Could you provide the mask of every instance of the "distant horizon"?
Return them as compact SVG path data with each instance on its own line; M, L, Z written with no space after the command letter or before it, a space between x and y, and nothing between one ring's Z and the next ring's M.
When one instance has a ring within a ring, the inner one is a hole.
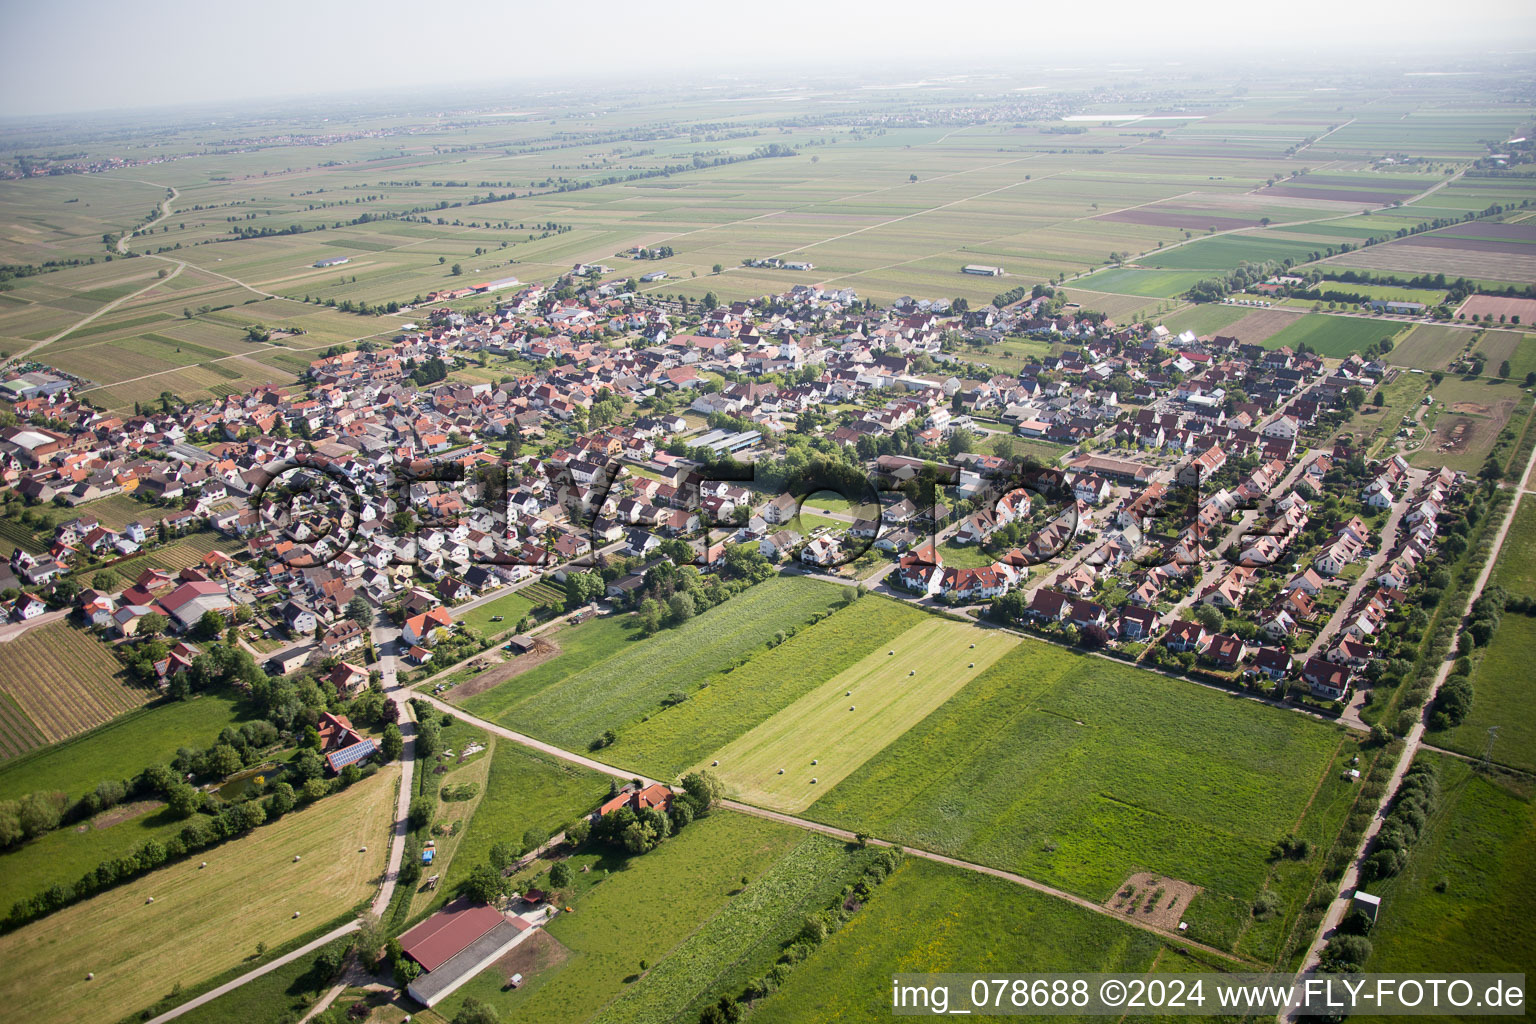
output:
M502 7L480 0L456 7L453 22L433 23L433 38L453 40L473 26L473 41L456 50L439 42L420 50L422 10L389 0L363 20L341 8L276 0L246 16L217 18L186 0L169 0L147 24L139 12L94 0L64 0L47 8L11 6L0 19L17 52L0 69L0 117L11 119L150 113L427 93L433 95L505 89L581 89L621 80L644 86L717 73L761 77L822 72L837 78L865 71L883 78L922 69L1022 71L1037 63L1084 70L1125 60L1142 69L1269 57L1309 62L1345 58L1338 71L1362 70L1412 60L1438 65L1536 56L1536 20L1520 0L1469 0L1453 10L1421 0L1393 5L1386 25L1379 5L1302 0L1279 17L1236 12L1211 0L1189 0L1152 9L1126 0L1110 0L1094 7L1089 24L1071 10L1029 11L995 0L970 4L968 20L937 33L912 31L933 17L929 9L909 2L872 13L857 6L790 0L777 8L771 21L686 0L664 20L606 1L584 11L579 34L558 11ZM1385 40L1391 25L1413 27L1411 38Z

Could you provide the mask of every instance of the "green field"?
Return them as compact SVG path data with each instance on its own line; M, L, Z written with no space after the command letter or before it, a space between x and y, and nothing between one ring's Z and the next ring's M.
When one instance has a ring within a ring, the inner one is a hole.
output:
M1522 500L1501 548L1491 574L1491 581L1513 594L1536 597L1536 501Z
M1191 910L1190 936L1230 947L1241 929L1226 906L1229 899L1243 909L1269 878L1268 851L1277 838L1310 825L1303 819L1344 739L1334 728L1116 663L1027 640L808 809L810 818L1026 874L1101 901L1135 871L1150 870L1205 887ZM1329 797L1322 833L1344 812Z
M330 986L333 980L320 973L316 962L325 951L346 949L353 936L346 936L286 964L232 991L175 1018L185 1024L227 1024L236 1020L242 1024L280 1024L300 1018Z
M1393 339L1404 329L1402 323L1378 322L1366 318L1309 314L1302 317L1262 342L1266 348L1295 347L1304 344L1325 357L1342 358L1352 353L1360 351L1384 338Z
M16 799L28 792L57 789L75 798L94 788L100 780L127 780L149 765L168 762L180 746L207 747L225 725L237 720L235 700L221 694L204 694L190 701L160 704L124 715L99 728L0 765L0 799Z
M651 638L614 643L614 630L609 630L598 658L575 673L561 666L561 657L544 664L552 672L541 676L548 684L533 691L527 675L515 678L512 685L527 697L497 710L492 717L499 723L571 749L582 749L607 729L621 729L647 713L655 713L672 694L688 695L719 668L755 651L779 631L802 624L814 614L832 609L841 599L841 588L810 579L776 577L754 587L676 628L663 631ZM490 713L487 706L499 700L497 688L465 702L466 709L483 716Z
M275 947L306 932L314 921L332 920L371 896L386 858L388 832L393 822L395 769L390 768L310 807L290 813L242 838L206 852L207 869L198 867L202 858L180 861L0 937L0 953L11 967L0 985L0 996L20 1017L45 1024L91 1018L100 1006L112 1006L111 1018L159 1000L176 983L195 984L240 963L260 941Z
M477 607L461 615L454 613L455 620L486 636L492 636L515 628L523 617L534 608L534 603L519 593L509 593ZM493 616L500 616L502 621L490 622Z
M455 852L434 904L445 903L459 883L479 864L487 863L490 847L501 840L517 845L527 830L536 829L551 834L595 807L609 792L609 779L587 769L550 757L501 739L495 743L490 768L480 801Z
M1421 324L1415 326L1405 335L1398 339L1388 359L1392 364L1428 370L1443 370L1465 347L1472 338L1473 332L1444 325Z
M932 616L891 639L888 650L877 649L713 754L729 794L747 802L793 813L802 810L898 738L1019 643L1010 635Z
M1462 724L1446 731L1428 733L1427 742L1480 759L1489 743L1488 727L1499 727L1491 758L1496 762L1527 771L1536 771L1536 684L1529 673L1528 659L1536 648L1536 618L1518 613L1504 613L1491 644L1483 654L1473 677L1474 700L1472 710Z
M1421 753L1420 758L1431 758L1439 771L1440 803L1411 852L1406 868L1393 878L1372 883L1367 890L1382 897L1380 916L1369 936L1374 951L1365 968L1373 972L1451 971L1536 973L1536 881L1529 868L1536 855L1536 814L1527 791L1478 775L1468 765L1453 758Z
M1116 268L1097 272L1079 282L1082 286L1101 291L1153 298L1171 298L1183 294L1200 281L1213 275L1207 272L1198 270L1164 270L1129 268Z
M603 755L613 763L640 770L655 778L670 779L808 694L823 681L844 670L872 651L889 649L889 642L904 631L929 619L926 614L904 603L869 595L802 630L782 644L753 656L746 664L711 676L708 687L695 691L688 700L650 716L649 720L624 730Z
M1327 247L1283 237L1267 237L1257 234L1236 234L1205 239L1145 255L1137 261L1143 267L1165 270L1196 270L1209 272L1206 277L1237 268L1242 262L1257 263L1289 259L1304 262Z
M1156 320L1175 334L1188 330L1194 330L1197 335L1204 336L1220 333L1222 328L1228 327L1242 319L1252 311L1248 308L1218 303L1204 303L1183 308L1174 313Z
M532 977L518 991L502 992L505 979L492 966L434 1009L444 1020L450 1019L465 998L474 996L495 1006L504 1023L587 1021L621 997L642 1001L632 1011L676 1004L730 966L733 956L782 926L774 913L774 892L792 904L805 897L801 887L815 887L814 872L824 869L818 843L796 828L727 812L719 812L699 820L646 855L634 858L598 880L575 901L575 913L562 915L547 926L547 934L568 952L560 966ZM680 957L647 992L637 986L640 959L661 966L672 954ZM720 942L688 943L700 928L715 929ZM774 875L775 867L788 857L796 870ZM645 1012L614 1019L650 1019ZM796 848L804 846L808 854L795 856Z
M53 884L71 886L85 874L106 861L134 853L150 838L164 842L187 825L157 802L135 815L136 807L117 807L87 822L54 830L0 854L0 913L7 911L20 899L37 895ZM117 820L122 814L134 814L125 820Z
M891 1019L891 973L1090 971L1139 973L1150 969L1167 949L1154 935L1006 881L910 858L884 883L866 907L791 974L785 985L758 1004L750 1019L761 1024L798 1024L805 1021L877 1022Z

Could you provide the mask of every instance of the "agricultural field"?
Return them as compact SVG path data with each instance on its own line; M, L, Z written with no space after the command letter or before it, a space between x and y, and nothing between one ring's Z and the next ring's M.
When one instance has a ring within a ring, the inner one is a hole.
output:
M1207 271L1209 276L1235 269L1243 262L1258 263L1291 259L1302 263L1318 256L1318 245L1279 236L1273 237L1251 234L1235 234L1199 240L1140 256L1137 261L1140 267L1162 270L1192 270Z
M760 725L869 653L889 648L890 640L930 618L927 614L904 603L869 594L774 647L756 654L743 665L718 671L690 699L651 715L647 721L621 731L615 744L602 755L612 762L664 780L676 777L711 753Z
M1189 936L1229 947L1240 931L1228 904L1245 908L1267 879L1269 848L1283 834L1313 827L1306 810L1345 741L1333 728L1151 673L1026 640L807 809L808 818L1012 870L1102 901L1137 870L1153 871L1206 889L1191 910ZM1338 810L1330 803L1319 833L1337 825Z
M1526 596L1536 596L1536 502L1522 500L1492 569L1491 581L1512 594Z
M1536 300L1530 299L1508 298L1477 294L1468 297L1456 310L1458 317L1476 315L1484 319L1491 317L1519 317L1520 321L1528 325L1536 323Z
M1172 951L1152 934L1009 882L909 857L851 920L793 972L782 987L757 1004L751 1019L772 1024L816 1020L873 1021L889 1019L892 971L927 973L1031 972L1060 970L1140 973L1152 969Z
M1473 351L1484 358L1486 363L1485 373L1492 375L1499 374L1502 362L1509 361L1508 379L1524 384L1526 375L1536 370L1536 335L1518 333L1510 331L1491 331L1482 335Z
M30 629L15 640L0 644L0 692L8 699L0 713L14 710L24 717L1 725L7 754L13 756L28 749L26 722L30 722L45 742L53 743L86 731L144 705L156 696L151 690L129 683L121 666L108 647L91 633L63 621Z
M1323 356L1337 359L1359 352L1383 339L1395 339L1403 330L1403 324L1387 321L1377 321L1370 318L1321 314L1305 314L1283 329L1265 339L1263 343L1266 348L1295 347L1305 344Z
M1391 364L1427 370L1442 370L1465 349L1472 339L1474 332L1446 325L1418 324L1397 340L1387 359ZM1494 368L1498 366L1498 360L1494 360Z
M890 639L890 649L873 651L720 750L701 768L718 759L717 773L725 784L729 795L750 803L796 814L812 804L823 791L838 784L1017 646L1018 641L1010 635L932 616Z
M527 668L524 654L509 658L511 677L488 689L455 687L443 696L481 719L496 720L510 708L562 679L580 672L621 652L637 635L637 627L631 617L619 615L590 619L576 626L567 625L542 633L540 639L550 644L558 651L558 655Z
M1536 853L1536 817L1527 780L1483 776L1458 759L1422 752L1418 758L1431 760L1439 774L1440 798L1403 870L1393 878L1372 883L1367 890L1382 897L1380 916L1369 937L1374 951L1365 968L1373 972L1409 972L1441 969L1453 950L1458 971L1534 973L1536 964L1536 885L1529 868Z
M75 799L94 788L99 781L129 779L148 765L169 762L180 746L207 747L223 727L241 719L234 698L220 693L204 693L189 701L161 703L124 714L91 731L0 764L0 800L18 799L27 792L58 790Z
M665 630L652 637L608 646L607 656L571 675L551 678L544 688L529 692L531 672L513 684L529 695L495 715L496 722L571 749L582 749L608 729L620 730L643 715L654 713L675 694L687 697L718 668L754 652L778 632L804 624L812 615L829 611L841 601L840 587L804 578L776 577L754 587L676 628ZM472 712L499 699L495 690L465 703ZM558 658L539 668L559 666Z
M1497 726L1498 732L1493 746L1492 761L1529 772L1536 772L1536 698L1529 670L1529 659L1536 646L1536 617L1510 612L1503 615L1493 641L1481 657L1472 679L1474 694L1472 710L1462 724L1446 731L1428 733L1427 742L1477 758L1483 757L1490 738L1488 728Z
M649 1020L653 1011L687 1001L733 963L734 957L785 926L773 908L776 891L790 904L799 903L825 866L823 844L796 828L726 811L700 819L652 851L598 877L575 901L576 913L561 915L546 927L547 936L563 947L563 960L510 993L502 991L506 978L494 965L433 1010L449 1021L465 998L473 996L494 1005L504 1023L586 1021L609 1009L617 1020ZM662 976L644 990L636 987L639 960L651 962ZM729 939L706 944L687 942L702 927ZM662 966L674 954L680 960L663 971ZM775 872L788 859L789 869Z
M307 809L295 811L243 837L207 852L207 869L191 858L166 867L1 937L0 952L12 966L0 991L11 1011L38 1022L79 1020L92 1015L92 1006L139 1007L155 1002L177 983L194 984L241 962L259 941L275 947L352 908L370 897L386 858L386 837L393 821L395 769L389 768Z
M1131 267L1120 267L1097 272L1081 281L1082 286L1096 290L1149 298L1171 298L1183 294L1200 281L1215 275L1201 270L1162 270Z
M1159 318L1157 322L1168 328L1171 333L1178 334L1191 329L1199 336L1205 337L1217 334L1229 335L1228 328L1252 314L1250 310L1240 307L1216 303L1206 303L1186 306L1167 316Z

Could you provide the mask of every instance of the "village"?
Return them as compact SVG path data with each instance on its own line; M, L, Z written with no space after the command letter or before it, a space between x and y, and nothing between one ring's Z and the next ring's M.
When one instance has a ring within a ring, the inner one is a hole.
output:
M129 644L147 620L166 635L192 633L210 612L272 640L260 654L272 673L319 669L366 683L369 661L389 650L419 668L455 630L456 613L505 592L544 585L553 615L571 570L599 569L605 598L620 604L639 593L659 548L716 572L739 545L786 571L826 575L1147 665L1294 697L1352 716L1373 662L1391 651L1420 562L1436 548L1442 511L1462 500L1458 473L1418 471L1391 454L1368 462L1337 427L1393 369L1357 355L1341 360L1113 320L1063 302L1046 286L1004 308L922 300L878 310L846 290L804 285L759 302L694 306L638 297L577 269L557 287L525 286L485 310L421 309L429 326L314 361L305 389L262 388L215 403L111 415L72 398L66 379L36 370L8 385L19 423L0 432L0 475L9 490L8 518L38 503L70 509L41 551L15 547L0 583L14 629L74 611L108 643ZM148 567L116 589L90 585L93 572L196 532L215 535L219 544L179 573ZM1049 339L1055 353L994 374L974 349L1009 336ZM880 481L882 491L799 493L810 466ZM94 501L128 495L147 513L114 530L91 513ZM192 661L183 644L154 658L159 686ZM998 488L1021 469L1051 474L1051 488ZM498 382L455 380L454 369L509 367ZM938 500L915 504L924 467L938 474Z

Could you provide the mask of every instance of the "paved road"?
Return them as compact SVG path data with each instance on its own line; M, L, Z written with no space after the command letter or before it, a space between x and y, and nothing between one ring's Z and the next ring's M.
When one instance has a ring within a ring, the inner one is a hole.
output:
M401 688L397 682L394 656L385 656L380 663L386 695L396 703L399 712L397 722L405 742L402 758L402 769L397 800L395 827L383 883L370 908L372 914L382 917L391 902L402 864L408 830L408 811L411 798L414 769L416 726L410 715L408 701L409 691Z
M380 663L386 693L400 705L402 713L398 723L406 741L402 762L394 834L382 884L370 908L372 914L382 916L393 896L401 866L408 827L407 820L414 766L415 726L409 715L406 701L410 694L397 686L394 657L384 657ZM352 920L305 945L209 991L152 1019L148 1024L163 1024L230 992L320 948L335 939L359 929L359 923Z
M1353 896L1359 884L1360 870L1372 841L1384 823L1386 814L1416 753L1423 744L1426 717L1440 687L1448 677L1454 662L1454 650L1443 660L1435 677L1433 688L1421 711L1419 720L1411 729L1372 822L1365 832L1352 862L1341 879L1336 896L1320 925L1296 978L1315 969L1324 946L1347 912ZM1525 482L1536 465L1536 451L1534 449L1514 490L1514 495L1485 562L1468 596L1463 615L1463 620L1484 589L1512 525L1525 491Z
M164 1013L151 1019L147 1024L163 1024L226 994L322 947L332 941L359 929L358 922L352 921L337 928L285 955L275 959Z
M1319 631L1308 649L1297 658L1302 663L1324 650L1354 609L1365 587L1373 584L1394 547L1400 521L1412 498L1427 476L1425 471L1409 470L1407 486L1402 497L1395 501L1382 530L1376 553L1368 559L1360 575L1351 586L1329 619Z

